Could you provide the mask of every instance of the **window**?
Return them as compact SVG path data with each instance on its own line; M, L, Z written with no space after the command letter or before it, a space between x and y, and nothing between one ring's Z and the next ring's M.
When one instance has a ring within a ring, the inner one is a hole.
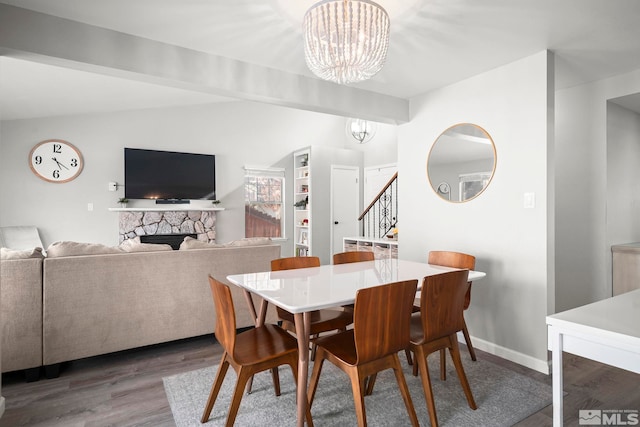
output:
M280 238L284 236L284 169L268 168L245 168L245 237L263 237Z
M491 178L492 172L482 172L466 174L459 174L459 189L460 201L466 201L478 195L488 184Z

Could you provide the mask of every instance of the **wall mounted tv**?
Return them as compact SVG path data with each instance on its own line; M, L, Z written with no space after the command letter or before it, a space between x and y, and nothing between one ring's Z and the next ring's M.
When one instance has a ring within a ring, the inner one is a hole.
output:
M188 199L215 199L216 186L215 175L215 155L163 151L129 148L124 148L125 188L125 197L131 199L154 199L158 203L188 203Z

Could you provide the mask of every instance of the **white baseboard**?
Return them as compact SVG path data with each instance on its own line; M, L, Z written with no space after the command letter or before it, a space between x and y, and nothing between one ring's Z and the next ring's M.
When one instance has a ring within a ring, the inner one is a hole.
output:
M472 336L471 339L473 346L478 349L505 359L529 368L548 375L550 374L550 365L548 360L541 360L533 357L498 345ZM460 331L458 334L458 342L465 343L463 334Z
M2 396L0 396L0 419L4 413L5 409L5 398Z

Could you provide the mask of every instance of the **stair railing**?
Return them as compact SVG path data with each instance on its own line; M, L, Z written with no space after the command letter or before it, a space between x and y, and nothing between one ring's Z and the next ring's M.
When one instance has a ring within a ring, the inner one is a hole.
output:
M361 236L368 238L381 238L385 236L397 225L398 199L397 191L398 187L398 175L397 171L358 218L361 225Z

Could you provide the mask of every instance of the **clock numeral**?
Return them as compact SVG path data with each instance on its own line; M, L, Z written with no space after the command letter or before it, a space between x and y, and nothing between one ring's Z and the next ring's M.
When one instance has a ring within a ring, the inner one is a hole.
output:
M35 156L34 161L36 165L40 165L42 162L42 157L38 155L39 156Z
M62 145L60 144L54 143L53 146L53 152L56 153L60 154L61 153Z
M59 175L60 171L58 170L54 170L52 174L53 178L55 179L59 179Z
M74 158L72 158L70 163L72 167L77 167L78 165L78 159Z

